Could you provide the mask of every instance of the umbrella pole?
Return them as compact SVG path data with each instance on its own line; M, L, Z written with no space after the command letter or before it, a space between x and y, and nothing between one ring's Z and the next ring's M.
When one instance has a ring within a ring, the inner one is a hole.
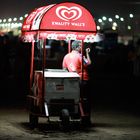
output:
M68 53L72 52L71 51L71 40L69 40L68 43Z
M45 49L46 43L46 39L44 39L43 42L43 67L42 65L43 72L42 83L42 87L43 93L42 91L43 95L42 96L44 100L45 91L45 87L44 86L45 82L44 79L45 75L45 71L46 59L46 47Z
M33 78L33 74L34 60L34 41L32 41L31 52L31 60L30 64L31 62L30 67L30 90L32 86L32 84L33 80L32 82Z

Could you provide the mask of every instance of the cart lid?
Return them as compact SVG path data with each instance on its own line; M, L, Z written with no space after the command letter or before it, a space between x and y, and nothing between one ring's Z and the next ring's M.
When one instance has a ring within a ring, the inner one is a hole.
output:
M78 73L74 72L68 72L67 70L61 69L46 69L44 72L44 77L53 78L79 78L80 80L80 77ZM39 73L43 74L43 71L41 70L36 70L35 73Z
M22 28L22 37L23 41L25 41L29 42L44 38L51 39L58 39L73 40L80 39L78 40L83 40L86 42L94 42L94 40L96 33L96 25L94 19L94 18L88 10L82 6L78 4L71 2L65 2L57 4L53 4L34 9L26 18L23 23Z
M45 71L44 76L44 77L53 78L76 78L80 79L80 76L75 72L55 72L51 71L53 72L49 71Z

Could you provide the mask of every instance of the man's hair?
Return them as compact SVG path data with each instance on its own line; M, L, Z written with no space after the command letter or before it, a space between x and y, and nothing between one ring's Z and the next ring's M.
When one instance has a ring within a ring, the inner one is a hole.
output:
M80 43L82 42L79 40L74 40L72 43L72 50L76 50L79 46L79 42Z

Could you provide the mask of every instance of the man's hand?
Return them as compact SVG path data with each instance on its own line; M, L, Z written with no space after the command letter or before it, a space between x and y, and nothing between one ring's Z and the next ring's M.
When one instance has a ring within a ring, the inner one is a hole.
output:
M90 52L90 48L86 48L86 53L89 53Z

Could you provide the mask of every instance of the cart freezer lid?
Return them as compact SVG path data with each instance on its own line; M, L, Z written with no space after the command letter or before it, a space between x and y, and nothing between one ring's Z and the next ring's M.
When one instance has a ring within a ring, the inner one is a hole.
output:
M75 72L52 72L48 71L47 73L45 70L44 76L50 78L80 78L78 74Z

